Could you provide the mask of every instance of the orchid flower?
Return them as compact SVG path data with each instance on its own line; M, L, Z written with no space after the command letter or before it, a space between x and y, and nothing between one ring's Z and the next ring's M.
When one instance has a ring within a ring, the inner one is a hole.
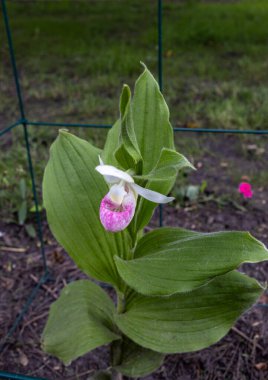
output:
M105 180L110 187L109 191L102 200L100 206L100 219L102 224L107 231L116 232L123 230L129 225L134 216L138 195L152 202L165 204L175 199L173 197L169 197L154 191L142 187L135 183L131 175L127 172L121 170L111 165L105 165L99 156L100 164L95 169L103 176Z

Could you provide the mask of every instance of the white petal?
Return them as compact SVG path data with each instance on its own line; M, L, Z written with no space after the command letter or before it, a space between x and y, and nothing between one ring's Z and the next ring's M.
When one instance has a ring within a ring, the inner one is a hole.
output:
M134 183L134 181L132 177L127 173L110 165L100 165L95 168L98 172L104 176L109 176L111 180L113 180L114 181L109 183L115 183L115 178L117 183L118 182L121 180L122 180L128 183Z
M134 183L135 184L131 184L131 186L139 195L148 200L157 203L167 203L172 201L176 198L172 197L168 197L160 193L147 189L144 188Z

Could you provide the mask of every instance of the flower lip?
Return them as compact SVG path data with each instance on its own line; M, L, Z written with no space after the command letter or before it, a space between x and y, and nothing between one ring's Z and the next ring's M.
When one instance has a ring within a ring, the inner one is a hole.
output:
M123 200L122 205L119 207L111 200L108 194L102 199L100 207L100 219L103 226L107 231L114 232L118 232L124 230L129 224L134 216L136 204L135 195L130 190Z

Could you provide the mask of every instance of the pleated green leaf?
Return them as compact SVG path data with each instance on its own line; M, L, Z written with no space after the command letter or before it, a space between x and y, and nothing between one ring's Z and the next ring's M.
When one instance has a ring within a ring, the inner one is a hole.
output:
M144 71L137 81L135 86L135 90L133 98L133 118L135 131L138 144L141 154L144 160L143 170L143 174L147 174L157 165L162 148L174 149L173 132L169 119L169 110L164 98L159 89L159 85L146 66Z
M263 244L254 238L249 233L235 231L231 232L203 233L198 233L172 228L164 228L152 232L145 235L140 241L134 254L136 258L128 261L115 257L117 267L121 276L127 284L138 292L145 295L170 295L175 293L188 291L201 286L212 280L215 277L226 273L236 268L244 262L256 262L268 260L268 251Z
M120 119L118 119L114 124L112 128L108 132L106 140L103 151L101 152L101 156L104 163L108 165L112 165L116 167L118 167L119 166L117 161L114 155L115 152L118 148L120 144L119 140L121 124Z
M114 328L112 318L115 311L113 303L106 293L98 286L91 282L86 280L79 280L68 285L63 289L58 300L52 304L50 311L48 320L42 337L43 343L43 347L45 351L56 356L66 364L68 364L73 360L99 346L110 343L112 341L120 338L113 330Z
M230 272L225 275L217 277L205 286L199 288L191 292L177 294L167 297L153 297L136 295L127 303L126 312L115 317L116 323L123 333L138 344L155 351L166 353L174 353L195 351L209 346L215 343L225 335L240 315L254 303L263 290L256 281L238 272Z
M137 246L134 253L134 259L138 258L155 253L162 251L170 244L172 245L173 243L177 244L182 240L188 239L194 237L205 235L205 233L194 231L176 227L162 227L154 230L145 234L138 242Z
M161 365L164 359L164 355L158 352L153 351L140 346L136 344L132 341L128 339L124 338L122 349L122 363L114 368L125 376L136 377L145 376L149 374L158 369Z
M118 287L121 283L113 258L114 254L127 259L129 251L129 238L127 230L116 234L106 232L99 220L99 209L101 200L109 190L103 178L94 168L99 164L98 155L101 150L65 131L61 131L59 136L52 146L49 161L45 170L43 185L43 196L49 224L52 231L57 240L66 250L81 270L99 280L110 283Z
M185 168L195 169L192 164L188 160L188 159L179 153L171 149L163 148L161 151L160 157L155 167L151 172L146 175L138 176L133 177L141 180L162 181L160 182L166 181L170 178L173 183L175 181L178 171Z
M121 121L120 137L121 145L115 153L115 157L122 167L127 170L131 168L135 170L135 171L139 171L139 167L141 170L142 160L141 153L140 153L136 138L134 127L132 114L131 93L130 88L126 85L124 85L120 99L120 123Z

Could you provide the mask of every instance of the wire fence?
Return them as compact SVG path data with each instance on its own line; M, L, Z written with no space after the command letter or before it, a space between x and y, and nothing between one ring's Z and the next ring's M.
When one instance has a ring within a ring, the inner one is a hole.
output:
M17 316L7 334L0 342L0 353L9 339L19 325L32 303L35 299L41 286L47 281L49 277L45 249L45 245L43 237L42 223L37 192L33 163L29 138L29 133L28 126L45 127L63 127L109 129L113 125L105 124L64 123L28 120L25 111L24 101L22 93L13 43L11 30L7 8L6 0L1 0L2 13L7 40L10 59L15 86L20 118L10 125L0 131L0 138L10 132L15 128L22 128L23 130L26 153L27 153L28 169L31 180L33 199L34 199L36 223L40 245L40 260L42 261L43 273L35 287L32 290L20 312ZM157 19L158 47L157 51L158 71L158 80L161 91L163 90L163 5L163 0L156 0L157 4ZM240 134L263 135L268 135L268 130L249 130L227 129L193 128L173 128L174 132L200 133L225 134ZM0 379L7 379L30 380L48 380L43 378L33 377L1 371L0 372ZM163 207L159 205L159 225L163 226ZM259 307L266 307L267 305L258 304Z

